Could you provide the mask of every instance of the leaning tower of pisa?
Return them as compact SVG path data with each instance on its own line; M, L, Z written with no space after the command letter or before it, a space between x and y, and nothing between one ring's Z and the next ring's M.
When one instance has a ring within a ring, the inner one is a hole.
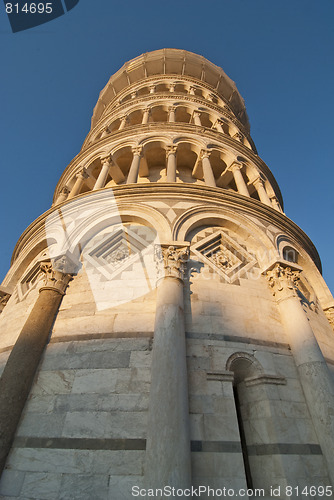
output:
M165 49L144 54L130 61L111 77L100 95L92 117L91 128L78 155L66 167L56 187L51 208L28 227L14 249L10 270L1 286L0 349L2 372L0 384L0 435L2 476L0 484L1 498L44 499L99 499L128 500L134 497L167 498L165 488L175 488L179 498L187 498L201 487L201 498L220 498L224 487L231 497L251 497L253 489L262 489L268 499L274 487L278 498L286 498L285 487L308 488L302 498L310 498L334 484L334 332L334 301L322 277L319 255L307 235L284 214L281 190L267 165L260 159L252 139L244 103L233 81L219 68L201 56L183 50Z

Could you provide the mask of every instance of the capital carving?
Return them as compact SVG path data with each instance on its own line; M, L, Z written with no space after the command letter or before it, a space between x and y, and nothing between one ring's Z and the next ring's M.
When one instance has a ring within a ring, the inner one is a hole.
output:
M199 111L194 111L193 113L193 117L197 116L198 117L202 116L201 115L201 112Z
M330 307L324 310L324 311L327 318L329 322L333 329L334 329L334 307Z
M60 194L68 195L70 191L67 186L65 186L60 190Z
M87 179L89 176L85 167L82 167L80 171L77 173L76 177L79 178L83 179Z
M209 158L211 154L211 151L207 150L201 150L200 155L200 159L203 160L205 158Z
M72 278L75 271L73 262L65 255L53 259L53 263L49 262L42 262L40 266L41 271L45 273L43 286L40 288L40 292L43 290L52 290L56 291L62 295L64 295L69 282Z
M168 106L168 111L169 113L174 112L175 112L176 108L176 106L170 106L169 108Z
M128 116L126 115L124 115L120 117L121 122L122 122L126 123L128 118Z
M177 150L177 146L175 145L167 145L166 148L166 157L169 158L167 157L171 154L176 154Z
M242 133L240 132L236 132L233 136L233 138L238 139L240 141L242 141L244 137Z
M137 156L141 156L142 154L142 147L140 146L134 146L136 147L132 147L132 151L134 156L137 155Z
M149 90L151 94L155 92L156 86L155 85L151 85L150 87L149 85Z
M0 290L0 313L1 313L7 304L11 296L12 295L2 290Z
M149 107L147 107L143 109L143 113L148 113L148 115L151 111L151 108Z
M241 170L243 166L242 163L237 162L233 162L227 169L228 171L229 169L232 173L239 170L239 171Z
M297 296L297 284L300 278L300 270L293 270L289 267L283 267L280 263L276 263L273 269L267 272L266 276L270 286L272 290L273 295L279 300L283 300L293 296Z
M264 189L264 181L260 176L256 178L252 181L252 185L253 184L255 188L263 187Z
M102 166L106 164L110 165L111 161L110 155L108 155L104 157L101 157L101 162Z
M157 264L158 274L158 279L164 276L177 278L181 280L184 280L187 267L187 262L189 258L189 247L182 245L155 245L155 259Z

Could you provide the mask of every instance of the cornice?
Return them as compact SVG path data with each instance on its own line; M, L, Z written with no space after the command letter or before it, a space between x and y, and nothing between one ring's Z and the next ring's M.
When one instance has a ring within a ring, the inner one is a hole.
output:
M163 132L188 133L195 134L201 138L209 139L223 146L226 145L236 150L241 156L245 156L258 167L260 171L264 173L272 186L279 200L281 206L283 209L283 198L279 187L274 176L269 168L266 164L254 151L228 135L212 129L188 123L176 122L163 122L163 127L160 122L153 122L153 123L133 125L119 131L116 131L109 135L95 142L80 152L70 163L66 168L60 178L54 192L53 201L54 203L61 189L73 176L77 168L82 167L88 157L97 150L106 146L112 141L116 142L123 139L128 139L134 136L138 137L139 132L144 134L150 132Z
M264 219L274 225L284 233L297 241L301 246L310 256L321 273L321 262L317 251L314 245L307 235L291 220L284 214L254 199L243 196L237 193L219 188L183 183L149 183L147 184L133 184L118 186L108 189L101 190L101 192L105 191L106 197L111 190L116 200L142 204L146 201L174 197L181 199L191 199L200 203L208 203L208 206L225 206L251 216ZM12 266L19 256L20 252L36 237L38 231L42 237L45 233L44 227L46 218L53 212L72 202L70 200L51 208L35 220L23 233L16 244L11 261ZM92 192L80 194L74 199L81 199L89 197Z

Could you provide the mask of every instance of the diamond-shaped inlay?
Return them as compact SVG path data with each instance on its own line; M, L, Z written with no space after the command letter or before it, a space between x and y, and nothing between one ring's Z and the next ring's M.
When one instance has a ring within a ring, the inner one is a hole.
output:
M232 283L256 264L256 259L247 250L231 237L222 230L219 230L199 240L194 243L191 247L192 252L200 258L200 260L209 265L212 269L223 277L227 282Z

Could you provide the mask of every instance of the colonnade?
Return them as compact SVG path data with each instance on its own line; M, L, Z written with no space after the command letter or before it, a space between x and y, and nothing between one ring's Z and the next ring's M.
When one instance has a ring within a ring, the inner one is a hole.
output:
M238 193L249 198L252 197L252 193L256 192L259 200L266 205L280 211L281 209L277 196L268 194L266 186L266 181L263 175L254 168L253 175L250 179L248 174L242 174L245 170L245 164L234 160L216 179L210 158L212 154L212 150L208 149L201 149L197 155L197 160L192 168L192 176L196 179L195 172L199 164L202 168L202 177L205 184L212 187L223 187L229 184L232 175ZM138 182L140 162L145 155L144 148L140 146L136 146L131 148L132 154L132 159L126 176L110 155L101 158L101 168L97 177L91 177L92 190L102 189L105 185L109 174L117 183L133 184ZM90 175L89 170L83 167L76 173L75 181L71 188L63 187L58 196L57 200L57 204L74 197L79 194ZM166 163L166 182L177 182L177 156L178 146L175 144L165 145Z
M250 147L249 143L245 136L237 128L237 127L227 120L215 115L213 112L201 110L194 110L188 109L189 121L177 120L176 112L178 108L187 108L184 104L170 106L165 104L157 104L159 103L137 110L131 111L116 119L104 128L98 137L103 138L107 137L112 131L115 132L123 130L127 125L131 125L131 115L134 113L139 111L141 114L141 120L135 123L136 124L147 125L151 119L152 111L157 108L166 107L166 120L156 120L157 122L180 123L189 123L200 127L204 127L208 128L208 125L203 122L203 118L204 114L209 116L209 120L211 124L209 128L213 129L217 132L227 135L244 144L248 147ZM118 122L118 125L114 127L115 122Z

